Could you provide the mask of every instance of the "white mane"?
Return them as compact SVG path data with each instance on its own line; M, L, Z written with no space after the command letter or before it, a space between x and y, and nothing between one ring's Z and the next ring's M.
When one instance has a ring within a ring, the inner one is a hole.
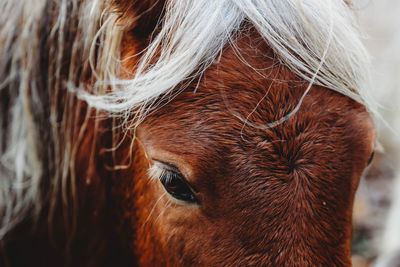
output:
M76 97L67 90L71 87L80 87L87 79L87 74L98 69L104 69L104 65L111 66L112 51L118 50L112 46L118 39L118 35L113 35L113 40L108 40L106 36L99 32L101 17L106 7L103 0L0 0L0 9L3 13L0 17L0 241L16 225L28 216L37 218L46 199L50 199L50 209L55 207L55 200L61 198L65 202L69 195L74 194L74 178L71 170L74 166L74 156L78 143L72 129L80 108L76 105L70 107ZM106 17L105 27L112 27L113 13ZM90 66L89 57L97 63ZM112 29L108 28L104 31L111 33ZM103 48L108 53L103 53Z
M224 46L233 44L234 37L242 30L241 26L246 20L257 29L285 65L309 82L324 86L359 101L374 111L374 105L368 96L369 86L369 57L362 43L352 12L343 0L169 0L166 8L165 17L161 22L160 31L149 45L131 79L122 80L118 78L119 66L119 50L123 28L117 25L117 16L110 11L105 0L0 0L1 15L0 20L0 95L5 94L9 99L0 101L0 133L0 240L14 226L30 213L39 213L43 200L41 186L44 176L54 188L50 192L63 195L75 185L68 180L73 167L75 146L67 130L72 124L74 111L66 103L57 103L57 95L77 93L92 106L126 118L134 116L142 119L148 107L161 95L174 92L177 85L202 74L212 62L217 59ZM88 91L85 75L90 70L95 76L99 84ZM62 104L64 110L61 121L57 121L57 111ZM47 69L39 69L44 60L42 53L47 55ZM62 60L71 56L70 66L66 70ZM106 94L101 85L112 86L113 91ZM40 132L48 126L48 141ZM45 158L52 159L51 167L46 167ZM41 120L49 121L46 126L40 124ZM41 71L45 71L47 76L43 79Z
M259 32L283 62L293 71L312 84L318 84L334 90L368 106L370 110L374 110L373 102L368 95L369 87L369 57L362 43L353 14L348 5L342 0L270 0L266 1L252 0L221 0L217 1L199 0L168 1L165 17L161 23L161 30L150 44L140 63L137 71L131 79L121 80L116 77L107 82L111 83L114 89L112 93L105 95L92 95L82 92L81 96L92 106L114 113L123 114L127 117L132 116L132 107L143 106L150 103L163 94L173 92L174 88L181 82L202 74L221 52L224 46L232 44L235 35L242 30L241 25L248 20ZM154 58L159 55L154 64Z

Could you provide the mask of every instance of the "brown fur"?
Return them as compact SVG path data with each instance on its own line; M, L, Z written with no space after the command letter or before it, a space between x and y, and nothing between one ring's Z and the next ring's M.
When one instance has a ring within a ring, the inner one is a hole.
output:
M130 229L132 241L132 250L136 252L140 266L350 266L351 219L353 198L360 177L371 153L374 140L373 126L365 108L346 97L324 88L314 86L297 114L281 125L268 129L257 128L279 119L290 112L298 102L307 85L274 59L274 55L254 31L249 31L248 35L238 38L237 45L248 64L259 69L258 73L239 60L232 48L227 48L222 57L221 62L210 67L197 88L195 83L174 99L152 113L138 129L133 162L130 169L117 175L120 182L115 190L117 197L122 197L123 217ZM150 180L146 171L154 158L177 166L195 189L199 191L200 206L194 207L175 203L164 191L158 181ZM248 124L244 124L236 115L246 118L251 113ZM136 62L130 61L125 67L134 66Z
M124 0L112 0L113 5L115 8L116 13L120 14L120 23L126 27L133 34L138 37L143 39L147 39L151 34L155 30L156 26L159 22L163 12L163 8L165 4L165 0L145 0L147 1L139 0L128 1Z
M58 207L54 222L48 225L46 209L34 233L30 233L31 218L10 234L1 257L10 266L288 266L350 266L352 202L358 182L371 154L374 135L372 122L364 107L348 98L325 88L314 86L305 99L299 112L282 125L267 129L265 125L286 115L295 107L308 85L279 63L274 54L252 29L246 34L238 37L236 43L247 64L241 61L231 48L226 48L219 62L211 66L199 82L195 81L172 101L160 100L160 107L152 112L134 133L130 131L117 151L106 153L104 149L112 146L112 139L119 140L126 132L112 132L112 120L97 121L92 117L82 140L75 165L78 215L75 231L65 228L63 207ZM130 1L114 0L115 7L127 29L122 46L125 68L122 77L132 72L138 60L134 57L147 42L162 14L163 1ZM147 171L155 159L176 165L197 192L201 202L198 206L179 204L166 194L159 181L149 179ZM112 163L129 166L119 171L108 168ZM95 161L89 158L94 144ZM77 119L77 130L82 123L82 119ZM248 124L237 117L248 118Z

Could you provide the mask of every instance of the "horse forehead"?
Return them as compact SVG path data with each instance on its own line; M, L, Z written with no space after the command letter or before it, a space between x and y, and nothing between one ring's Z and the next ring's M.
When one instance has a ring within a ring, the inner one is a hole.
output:
M366 109L349 98L325 88L314 86L304 99L298 112L285 123L273 128L267 128L268 123L277 122L296 108L308 85L288 69L277 63L267 46L261 42L251 45L254 39L245 36L237 42L241 52L242 60L231 47L225 50L218 64L211 65L204 74L200 82L194 82L174 99L156 111L147 121L153 130L153 134L163 140L168 140L167 145L175 153L181 153L193 156L209 156L214 150L219 156L234 151L236 155L244 157L257 151L261 153L267 151L284 155L288 158L306 142L317 143L316 139L331 146L338 146L358 135L362 137L361 130L352 131L348 129L356 128L357 114L366 114ZM308 146L315 150L317 146ZM365 126L357 128L365 130ZM195 152L191 151L195 147Z
M302 151L316 149L320 151L326 151L334 147L339 150L345 143L357 138L362 139L369 127L364 127L359 114L367 118L367 113L363 107L350 99L324 88L316 88L305 98L299 111L284 123L275 127L268 128L268 124L280 119L291 111L297 104L305 89L279 85L271 87L269 91L245 88L227 88L222 95L218 90L202 89L195 93L189 92L184 93L167 105L154 113L147 124L153 136L161 140L168 141L166 145L176 153L181 153L193 156L210 156L213 151L221 157L225 154L233 154L237 157L246 157L250 154L278 154L281 158L289 160Z

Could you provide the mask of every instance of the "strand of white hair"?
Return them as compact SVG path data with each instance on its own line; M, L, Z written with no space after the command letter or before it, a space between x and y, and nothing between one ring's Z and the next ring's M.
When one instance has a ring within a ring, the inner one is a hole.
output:
M103 65L113 66L110 59L116 55L112 52L119 44L118 32L113 34L113 17L111 13L103 23L103 32L110 33L111 40L99 31L102 15L106 7L102 0L0 0L0 9L3 13L0 17L0 168L0 242L10 230L27 217L37 217L43 206L45 197L50 199L50 208L55 206L54 200L59 196L66 202L69 195L74 193L74 172L72 172L78 140L74 140L73 126L80 111L79 106L70 107L77 97L67 89L80 87L90 69L106 69ZM90 67L90 58L97 62ZM103 79L105 74L99 74L98 78ZM101 53L104 48L109 53Z
M363 45L352 11L343 0L329 0L325 1L315 0L272 0L266 1L244 0L222 0L218 1L198 0L181 0L179 1L168 1L160 32L149 45L132 79L121 80L115 77L111 81L102 81L113 86L113 92L100 96L81 91L81 96L92 106L128 117L132 116L133 107L150 103L160 96L173 92L178 84L195 76L200 76L217 57L225 46L241 31L244 20L250 22L277 54L282 62L305 80L334 90L366 105L373 111L375 110L374 102L369 95L369 57Z
M62 184L59 194L63 194L68 186L73 190L74 182L66 183L73 161L75 148L68 135L59 128L60 123L55 116L60 105L64 105L65 111L61 123L63 129L69 129L74 111L68 110L68 103L57 103L57 93L76 92L92 106L127 118L134 117L140 118L146 114L148 105L161 96L175 92L178 85L202 74L218 57L225 45L231 45L245 22L252 24L280 58L281 62L309 82L324 86L350 97L366 105L372 111L376 110L369 94L369 57L364 47L351 9L341 0L270 0L266 1L248 0L169 0L158 33L146 49L136 71L130 79L122 80L118 78L118 54L122 31L115 24L116 19L101 0L0 0L1 15L0 21L0 94L6 92L10 97L9 103L1 101L0 107L4 115L0 114L0 125L7 125L1 129L0 187L0 239L32 209L39 211L41 207L40 187L44 174L44 155L51 157L53 170L49 178L52 184ZM40 138L43 126L37 122L37 108L46 107L47 103L51 106L49 122L52 151L47 151L46 142ZM47 98L43 96L43 88L37 79L40 65L43 59L40 48L45 35L50 46L46 52L48 56ZM82 75L90 66L98 81L98 86L89 90L83 83ZM62 72L62 61L68 48L74 60L65 76ZM48 32L40 32L49 13L57 15ZM65 39L65 32L75 28L70 40ZM104 93L102 85L112 86L112 93ZM49 11L49 4L53 9L54 13Z

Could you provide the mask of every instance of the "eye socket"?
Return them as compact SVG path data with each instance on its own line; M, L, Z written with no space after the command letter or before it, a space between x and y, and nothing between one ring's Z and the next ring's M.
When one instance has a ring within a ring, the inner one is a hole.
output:
M174 198L178 200L186 202L192 204L198 203L198 200L193 192L192 188L190 186L184 178L182 174L175 167L161 163L157 162L149 169L150 176L159 180L168 194Z

